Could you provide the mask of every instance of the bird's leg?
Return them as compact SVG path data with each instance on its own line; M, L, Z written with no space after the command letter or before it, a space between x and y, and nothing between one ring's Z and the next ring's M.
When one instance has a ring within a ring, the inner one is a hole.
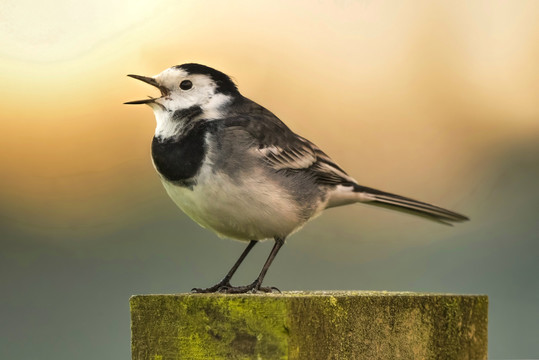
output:
M262 287L261 285L266 274L269 268L281 247L283 246L285 238L275 238L275 243L260 273L256 280L252 283L248 285L235 287L223 288L223 292L230 293L244 293L251 292L255 293L259 291L266 292L271 292L275 290L279 292L281 291L274 287Z
M250 251L254 246L258 242L255 240L251 240L239 258L234 265L223 279L217 284L211 287L203 289L201 288L195 288L190 291L198 293L211 293L220 291L221 289L225 290L232 287L230 284L230 280Z

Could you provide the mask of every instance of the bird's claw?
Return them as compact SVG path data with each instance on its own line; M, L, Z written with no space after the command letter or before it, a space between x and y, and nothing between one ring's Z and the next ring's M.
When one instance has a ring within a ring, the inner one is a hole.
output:
M272 292L282 293L279 289L275 287L263 287L255 282L249 285L243 286L233 286L228 283L220 283L208 288L193 288L190 292L197 293L213 293L236 294L240 294L249 293L253 294L260 293L274 293Z
M211 287L207 288L194 288L190 291L193 293L209 293L224 292L223 290L227 289L232 287L229 282L230 281L221 281L221 282Z

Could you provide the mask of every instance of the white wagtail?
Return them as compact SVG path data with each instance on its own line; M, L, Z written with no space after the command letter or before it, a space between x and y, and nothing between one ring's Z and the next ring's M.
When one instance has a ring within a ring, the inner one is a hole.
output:
M153 163L169 196L186 214L203 227L211 229L220 236L249 242L243 253L222 281L209 288L192 290L199 293L214 292L239 293L262 291L268 292L275 288L261 287L264 276L286 238L328 208L360 202L402 211L443 223L467 221L466 216L429 204L360 185L312 142L294 133L270 111L241 95L233 81L224 73L200 64L189 63L169 68L154 77L127 75L159 88L162 97L126 102L126 104L147 104L152 108L156 119L156 128L151 147ZM231 287L230 280L256 242L273 237L275 243L259 275L254 282L246 286Z

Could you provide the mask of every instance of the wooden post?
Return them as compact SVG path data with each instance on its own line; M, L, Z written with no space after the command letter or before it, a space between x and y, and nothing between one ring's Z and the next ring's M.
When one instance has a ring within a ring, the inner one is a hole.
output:
M462 295L398 292L341 291L316 291L312 292L285 292L281 294L254 294L236 295L214 294L140 295L131 297L132 360L213 359L457 359L487 359L487 325L488 297L483 295Z

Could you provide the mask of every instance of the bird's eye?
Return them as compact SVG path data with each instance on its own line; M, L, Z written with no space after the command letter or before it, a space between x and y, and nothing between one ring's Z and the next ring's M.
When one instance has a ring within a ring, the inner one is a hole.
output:
M193 84L192 83L190 80L183 80L180 84L180 88L183 90L187 90L191 89Z

